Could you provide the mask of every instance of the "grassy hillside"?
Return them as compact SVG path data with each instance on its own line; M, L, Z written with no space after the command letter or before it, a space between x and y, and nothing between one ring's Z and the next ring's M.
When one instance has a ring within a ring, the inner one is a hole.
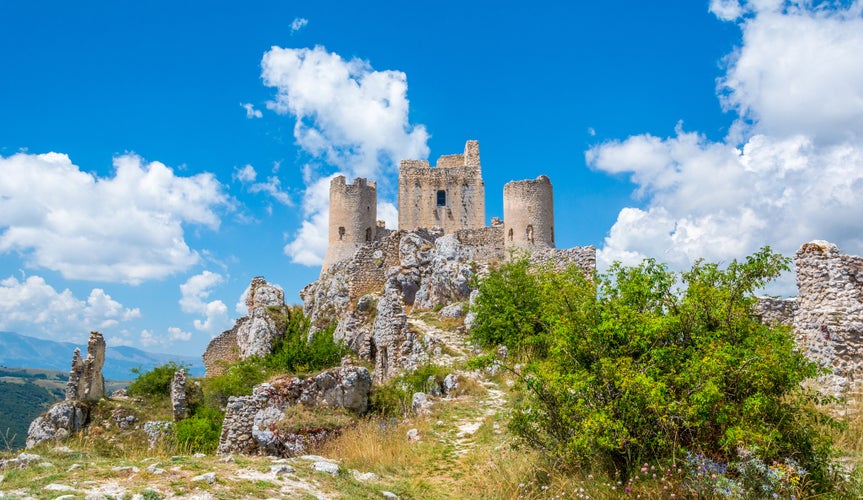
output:
M28 368L11 368L0 365L0 449L16 449L24 446L28 427L31 421L48 408L51 404L64 398L69 373L63 371ZM126 381L106 381L106 391L110 392L126 385Z

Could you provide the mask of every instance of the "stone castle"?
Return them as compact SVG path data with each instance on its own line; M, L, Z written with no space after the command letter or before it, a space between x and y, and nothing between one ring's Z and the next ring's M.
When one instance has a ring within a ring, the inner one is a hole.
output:
M445 234L456 234L461 242L485 248L490 257L504 255L507 248L537 249L542 248L555 249L552 183L543 175L534 180L511 181L504 186L504 204L503 221L493 217L491 226L486 226L485 189L482 173L478 140L468 140L463 154L441 155L434 167L426 160L402 160L399 169L398 194L398 231L430 230ZM326 272L333 264L351 257L362 247L370 243L386 239L393 231L386 228L384 222L377 220L377 202L376 183L360 177L348 184L344 176L337 176L331 180L328 244L328 248L321 272Z

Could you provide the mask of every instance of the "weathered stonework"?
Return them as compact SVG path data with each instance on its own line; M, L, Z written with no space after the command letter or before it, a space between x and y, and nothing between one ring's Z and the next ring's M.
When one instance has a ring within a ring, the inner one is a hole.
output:
M548 177L543 175L533 180L511 181L504 186L504 220L505 242L506 248L555 248L553 190L552 185Z
M441 156L435 167L431 167L427 161L405 160L401 162L399 172L399 229L410 231L422 228L441 228L448 233L461 229L481 228L485 226L485 190L481 172L478 141L467 141L463 154Z
M186 379L185 374L183 370L179 370L174 373L170 387L170 395L172 407L173 420L176 422L186 418L187 408Z
M794 317L793 324L798 343L811 358L832 369L832 374L821 379L821 384L827 391L838 395L863 390L863 257L852 256L841 253L836 245L825 241L813 241L803 245L798 251L795 258L798 289L797 307Z
M383 234L378 235L376 185L374 181L367 182L366 178L356 178L353 183L347 184L344 176L338 176L331 179L330 190L328 247L326 255L321 270L326 270L335 263L350 257L362 246L380 238ZM382 227L381 233L386 233Z
M218 449L219 454L241 453L248 454L277 454L283 456L290 456L302 453L310 444L315 444L326 437L314 428L305 433L282 433L277 425L284 417L284 410L290 406L300 404L311 407L342 408L358 414L364 413L368 407L368 398L372 383L371 376L366 368L353 366L342 366L305 379L288 376L280 377L255 387L251 396L231 397L228 402Z
M105 396L104 381L102 370L104 365L106 344L101 333L97 332L91 332L88 342L88 353L86 358L81 359L80 350L75 349L66 390L66 401L97 401Z

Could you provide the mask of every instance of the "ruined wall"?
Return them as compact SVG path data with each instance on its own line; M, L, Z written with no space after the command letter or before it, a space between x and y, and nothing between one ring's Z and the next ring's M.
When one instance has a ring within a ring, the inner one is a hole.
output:
M754 307L754 312L761 323L775 326L779 325L788 326L793 326L794 321L794 317L797 311L798 302L796 298L783 299L781 298L759 297Z
M543 175L533 180L511 181L503 187L505 243L506 248L555 247L553 204L553 189L549 178Z
M337 176L332 179L330 185L330 191L328 247L321 271L327 270L332 264L349 257L360 247L378 238L379 227L377 221L377 205L376 183L362 178L356 178L353 183L347 184L344 176Z
M405 160L400 163L398 204L399 229L410 231L421 228L442 228L446 234L461 229L480 228L485 227L485 194L481 171L478 141L467 141L463 154L441 156L435 167L431 167L427 161Z
M502 223L494 226L475 229L468 229L456 231L455 236L459 242L464 246L469 253L469 259L482 262L491 262L503 260L506 256L504 246L504 229Z
M798 251L795 258L798 289L798 307L794 319L794 327L798 342L810 357L833 369L833 374L826 377L821 381L825 389L837 395L863 389L863 257L852 256L841 253L836 245L825 241L814 241L804 244Z

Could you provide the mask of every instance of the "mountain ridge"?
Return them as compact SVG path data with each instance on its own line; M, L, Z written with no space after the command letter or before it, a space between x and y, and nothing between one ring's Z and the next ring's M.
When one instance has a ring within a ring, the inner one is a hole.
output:
M86 355L86 344L78 344L31 337L14 332L0 331L0 365L12 368L39 368L69 371L74 348L81 349L82 355ZM130 380L136 377L131 370L137 368L147 370L171 361L189 365L189 372L197 377L203 375L204 369L201 357L149 352L128 346L114 346L108 345L106 351L106 359L103 371L104 378L115 380Z

